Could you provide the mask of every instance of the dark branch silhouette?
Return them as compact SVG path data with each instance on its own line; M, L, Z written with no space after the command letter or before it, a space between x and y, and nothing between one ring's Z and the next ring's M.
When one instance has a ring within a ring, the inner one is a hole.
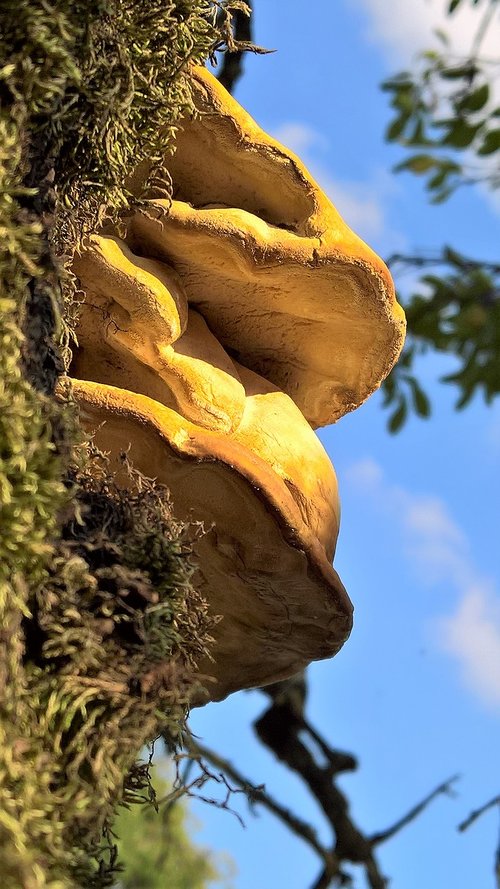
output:
M297 836L307 843L320 859L321 871L310 889L326 889L351 885L352 877L345 865L355 865L363 867L370 889L386 889L387 880L381 872L375 854L376 847L389 840L419 816L438 795L451 795L451 788L456 776L442 783L388 828L371 836L364 834L352 818L348 800L335 782L336 776L342 772L355 770L359 764L351 754L332 748L309 722L304 713L307 689L304 673L291 679L260 689L271 698L271 704L255 722L254 727L259 739L284 763L301 778L322 810L331 828L332 844L323 844L312 826L274 798L263 785L256 786L234 765L190 736L186 738L187 757L196 763L200 770L200 777L183 786L190 796L211 777L219 784L224 776L241 791L246 794L250 807L261 805L276 816ZM228 808L228 793L222 804L215 802L222 808ZM216 774L206 767L208 762ZM223 784L227 790L230 786L227 781ZM182 788L173 791L176 796Z
M478 809L477 810L473 810L465 820L459 824L458 829L461 833L465 831L480 817L486 812L494 807L498 807L500 812L500 795L497 795L490 800ZM500 889L500 835L495 852L494 865L494 874L497 887Z
M492 274L500 274L500 264L495 262L473 259L445 249L441 253L433 254L418 254L414 255L398 254L393 254L386 259L386 264L391 268L397 264L417 268L423 268L431 266L440 266L451 265L464 271L478 269L483 269Z
M243 55L246 49L232 49L230 46L224 54L221 69L218 76L220 81L227 90L232 93L237 82L243 73ZM247 45L252 44L252 10L251 3L247 0L247 4L249 8L249 13L242 10L236 10L232 13L233 31L235 45L244 44L247 49Z
M442 795L453 796L452 785L458 780L459 776L455 775L435 788L432 792L400 819L384 831L374 835L371 838L372 845L376 846L386 841L391 838L402 829L418 817L437 796Z
M256 804L262 805L282 820L292 832L299 836L314 849L321 858L325 857L325 851L318 838L315 830L307 823L292 813L289 809L278 802L261 786L256 786L248 779L231 763L210 749L191 739L189 746L192 754L198 762L206 760L221 773L226 775L242 789L244 790L251 808Z
M458 829L461 833L466 830L483 814L490 809L496 806L500 806L500 795L494 797L478 809L472 811L468 817L464 821L459 824Z

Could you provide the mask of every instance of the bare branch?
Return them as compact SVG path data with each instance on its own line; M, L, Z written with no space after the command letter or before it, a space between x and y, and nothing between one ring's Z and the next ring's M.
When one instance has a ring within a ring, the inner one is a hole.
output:
M441 784L393 825L384 831L372 836L370 841L373 848L391 838L419 816L438 795L452 795L451 785L458 780L459 776L456 775Z
M472 59L477 59L481 45L493 21L497 8L495 3L491 3L486 9L481 20L473 41L470 54Z
M490 800L478 809L472 811L468 817L458 826L458 830L462 832L466 830L481 816L487 811L496 806L500 806L500 794ZM500 889L500 837L499 839L495 853L494 866L494 874L497 887Z
M307 693L307 680L305 670L290 678L259 689L271 698L275 707L285 708L288 731L294 726L296 731L301 731L310 737L322 752L329 764L327 772L329 778L336 774L346 771L353 771L357 769L358 763L355 757L351 754L331 747L305 716L305 708Z
M500 806L500 794L490 800L478 809L472 811L466 819L458 825L458 831L463 832L466 830L484 813L495 806Z
M243 818L229 804L233 794L246 794L244 789L231 786L223 770L216 774L209 769L200 757L192 753L175 754L174 758L176 774L172 790L162 798L156 801L156 807L163 806L165 810L170 810L182 797L194 798L220 809L227 811L235 817L244 828ZM225 797L221 799L207 796L201 793L202 788L209 782L214 782L225 789ZM201 773L188 783L187 776L189 769L195 762ZM186 759L188 764L182 776L180 773L179 764Z
M307 690L304 678L300 676L261 690L271 698L272 703L253 725L260 739L274 754L302 779L321 808L332 831L332 843L323 846L314 827L300 818L270 795L263 785L255 786L231 763L190 736L183 737L187 752L177 757L177 761L191 757L199 766L201 773L185 790L200 789L210 777L226 787L226 797L223 801L209 800L220 808L227 808L231 793L244 791L250 805L259 804L275 815L297 836L307 843L318 855L323 868L310 889L327 889L352 885L352 877L343 869L345 864L359 865L363 868L369 889L386 889L388 882L379 867L375 854L376 846L392 837L412 821L440 794L449 793L456 776L443 783L388 829L371 837L364 834L351 817L348 799L335 782L335 776L339 771L356 768L357 762L351 755L331 748L304 716L304 705ZM306 744L307 740L315 742L313 751ZM204 764L208 763L215 769L216 774Z
M279 817L296 835L300 837L312 847L326 864L333 865L338 869L338 864L332 854L322 846L313 828L275 800L268 794L263 786L256 786L244 776L228 761L224 759L214 752L191 739L190 744L193 754L210 762L215 768L225 772L232 780L238 784L248 797L250 803L260 804Z
M399 264L420 268L430 266L440 266L453 264L465 270L480 269L484 269L493 274L500 274L500 264L492 262L461 257L462 261L460 264L456 261L452 263L445 253L435 255L423 254L415 255L393 254L386 260L386 264L390 267Z
M364 835L350 816L348 799L335 782L331 765L324 767L318 764L313 755L300 737L303 726L295 711L287 703L286 698L280 697L278 703L274 703L254 724L255 729L262 742L268 746L279 759L301 777L322 809L334 834L334 850L339 862L350 862L364 866L370 889L385 889L386 882L378 867L369 838ZM319 878L319 886L326 886L326 875Z
M236 50L228 48L223 57L219 80L230 93L234 90L236 83L243 74L243 55L244 49L242 47ZM233 29L234 41L236 45L245 44L246 49L250 48L252 43L252 8L248 0L246 1L250 11L240 10L235 10L233 14Z
M333 875L330 868L325 867L321 872L310 889L328 889L332 885L332 881L335 880L337 886L348 886L352 885L352 878L347 874L338 870Z

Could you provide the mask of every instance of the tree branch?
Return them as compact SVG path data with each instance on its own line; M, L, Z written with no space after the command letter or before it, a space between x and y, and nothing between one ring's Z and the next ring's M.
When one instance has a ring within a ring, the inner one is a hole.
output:
M418 817L429 805L437 796L442 794L451 795L451 785L458 780L459 776L456 775L441 784L435 789L419 803L390 827L384 831L372 836L370 841L373 847L377 846L391 838L402 829Z
M272 703L253 725L261 741L283 762L302 779L323 811L332 831L332 845L323 845L314 828L272 797L263 786L255 786L231 763L190 736L185 737L186 756L197 762L202 773L201 778L190 783L195 787L200 779L202 784L209 775L219 782L224 775L246 795L250 805L259 804L275 815L297 836L307 843L319 857L323 868L310 889L327 889L331 886L341 887L353 884L351 875L342 869L345 863L362 866L369 889L387 889L387 880L381 872L375 856L376 846L390 839L412 821L440 794L449 793L456 776L441 784L393 825L384 831L370 837L362 833L350 815L348 799L335 783L335 775L340 771L356 768L357 762L351 755L331 748L303 715L307 689L304 675L262 689L271 699ZM318 747L327 764L317 761ZM315 749L309 749L305 740L314 741ZM209 763L220 775L212 773L204 763ZM227 797L221 807L227 809Z
M477 59L481 45L485 37L487 32L493 21L497 8L495 2L493 2L487 7L481 20L473 41L470 55L472 59Z
M385 889L386 883L385 879L379 871L370 840L360 831L350 816L348 800L333 780L331 765L324 767L318 765L310 751L299 736L302 726L296 714L286 703L286 699L281 697L280 702L272 705L254 724L256 732L263 743L271 749L276 756L301 777L322 809L332 829L334 836L334 851L340 862L345 861L362 865L365 869L370 889ZM319 887L328 885L320 875Z
M435 256L427 255L415 255L393 254L386 259L386 264L390 267L396 264L406 265L421 268L421 267L434 266L453 265L464 270L483 269L493 274L500 274L500 264L493 262L473 259L466 257L460 257L462 261L460 263L456 260L452 261L444 252L440 255Z
M294 833L299 836L313 848L327 866L336 868L335 873L338 869L338 863L333 855L324 848L318 839L317 835L313 828L275 800L266 792L263 786L256 786L250 781L229 762L208 748L191 739L189 743L190 750L198 759L204 758L216 768L225 773L244 790L251 804L256 803L260 804L279 817L290 829Z
M472 811L468 817L458 826L458 830L462 832L466 830L483 814L490 809L496 806L500 806L500 794L490 800L478 809ZM500 889L500 838L499 838L495 852L494 867L494 874L497 887Z
M463 832L466 830L484 813L495 806L500 806L500 795L493 798L477 810L473 810L465 820L458 825L458 831Z
M234 50L228 49L224 54L221 68L219 76L219 80L228 91L232 93L237 82L243 73L243 50ZM236 44L241 43L248 44L252 44L252 17L253 11L250 1L246 0L249 9L249 13L242 10L236 10L232 13L233 21L233 30L234 40Z

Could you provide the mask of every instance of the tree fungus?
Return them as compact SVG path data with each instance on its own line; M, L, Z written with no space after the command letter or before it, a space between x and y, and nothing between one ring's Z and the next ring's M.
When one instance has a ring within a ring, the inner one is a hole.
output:
M205 69L193 73L197 115L182 122L174 155L164 161L173 182L173 201L153 198L141 202L120 233L106 231L89 238L73 265L85 297L71 375L84 422L119 468L119 453L127 449L134 466L168 486L177 516L204 524L196 545L198 584L219 620L210 662L199 665L210 699L220 699L235 690L277 681L301 670L309 661L334 655L350 633L352 606L332 563L339 523L337 485L333 467L313 429L331 423L363 402L378 387L397 359L404 337L404 321L386 266L347 226L296 156L263 132ZM130 177L129 188L139 194L151 170L143 163Z

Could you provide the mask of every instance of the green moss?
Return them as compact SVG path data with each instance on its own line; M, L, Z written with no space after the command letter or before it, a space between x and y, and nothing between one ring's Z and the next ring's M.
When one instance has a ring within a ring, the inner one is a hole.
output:
M8 0L0 5L0 685L0 853L2 885L6 889L57 889L110 886L115 862L109 826L120 799L133 799L147 781L147 774L134 761L144 743L161 731L174 736L180 729L193 689L192 668L210 640L205 605L192 587L189 540L172 517L165 493L131 473L132 494L123 495L108 476L102 460L82 445L70 399L54 400L55 383L69 346L68 315L74 284L67 265L78 240L101 220L127 208L126 174L145 156L158 160L172 144L177 120L191 106L189 63L204 61L223 38L214 21L219 4L203 0ZM155 186L170 190L159 169L154 169Z
M191 826L188 821L189 814L182 800L173 805L161 804L161 798L171 792L171 784L155 775L154 781L156 793L160 800L160 804L146 801L143 805L122 810L112 829L116 835L120 858L124 869L119 878L124 889L206 889L207 885L220 885L229 862L221 856L216 857L208 849L193 845L186 832Z
M25 709L21 723L19 708L10 724L19 731L21 758L4 783L4 813L8 813L17 845L25 834L23 865L32 857L34 870L40 861L51 862L47 870L55 885L106 886L112 881L112 843L104 842L115 807L125 794L129 802L144 785L133 765L143 744L165 731L173 738L182 728L193 688L192 665L205 648L209 625L204 602L191 585L192 564L187 533L174 522L165 492L142 479L140 489L125 493L111 482L101 461L95 455L79 478L79 484L42 584L32 586L31 617L23 620L27 650L23 659Z

